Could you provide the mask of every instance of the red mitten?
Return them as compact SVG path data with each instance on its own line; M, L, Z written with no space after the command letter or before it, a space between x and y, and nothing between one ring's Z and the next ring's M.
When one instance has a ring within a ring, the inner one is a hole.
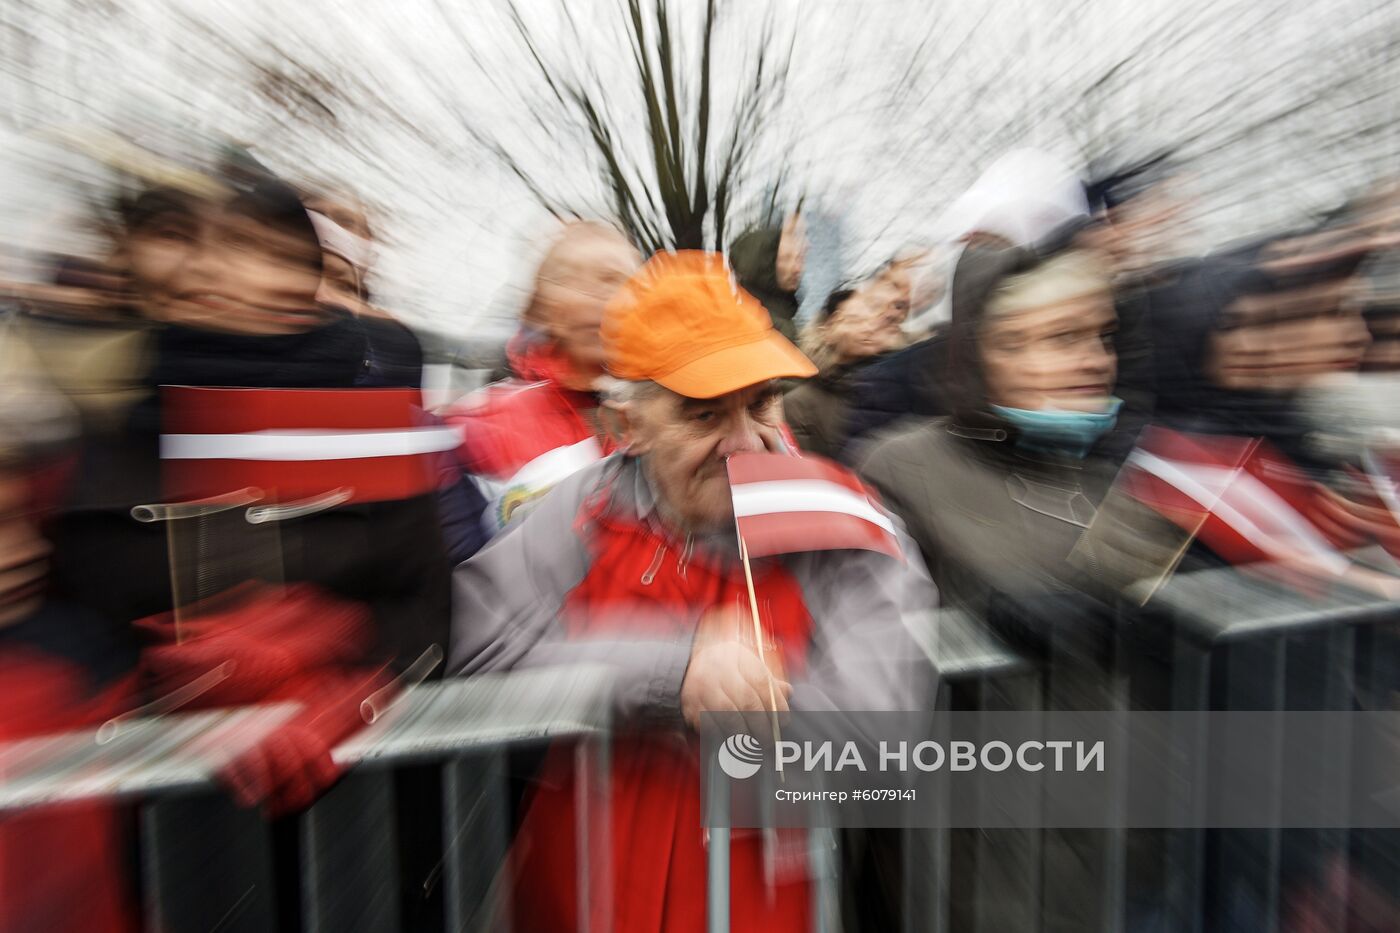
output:
M164 642L145 651L142 665L157 694L168 694L222 667L222 677L215 677L200 694L199 706L254 703L267 698L305 671L357 662L365 657L371 636L369 610L362 605L333 597L312 586L275 587L250 583L220 602L216 610L200 612L192 606L193 617L179 623L178 632L171 613L137 623Z
M1355 483L1348 496L1317 484L1305 515L1337 546L1344 549L1358 548L1376 542L1392 556L1400 555L1400 524L1379 495L1365 492L1360 483Z
M304 708L293 720L275 729L255 746L232 760L220 775L241 806L263 805L269 815L276 816L305 808L340 777L341 769L332 761L332 749L365 724L360 712L362 700L389 682L386 671L325 671L310 673L288 683L275 698L301 702Z

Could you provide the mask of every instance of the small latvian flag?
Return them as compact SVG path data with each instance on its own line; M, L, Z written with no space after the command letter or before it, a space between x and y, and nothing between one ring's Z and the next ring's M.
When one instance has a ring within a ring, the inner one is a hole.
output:
M1297 559L1306 559L1332 573L1341 574L1349 567L1349 562L1307 516L1316 494L1307 475L1260 439L1189 434L1150 425L1139 438L1137 447L1126 460L1118 480L1127 493L1203 542L1219 556L1234 564Z
M162 390L162 425L161 446L163 495L171 502L219 496L248 487L260 488L267 499L284 502L315 497L337 490L347 490L349 502L369 502L412 498L437 488L438 457L461 444L456 429L438 424L421 408L421 392L411 389L284 389L208 388L164 386Z
M840 466L818 457L763 453L732 455L727 462L738 532L751 558L793 552L840 549L860 549L877 551L901 559L902 554L892 521L873 500L871 494L858 478Z

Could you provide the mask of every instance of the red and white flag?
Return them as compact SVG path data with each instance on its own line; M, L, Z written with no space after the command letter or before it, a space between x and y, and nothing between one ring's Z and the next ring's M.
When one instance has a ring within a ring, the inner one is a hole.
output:
M1333 574L1342 574L1350 563L1308 517L1310 500L1316 495L1306 475L1260 439L1187 434L1153 426L1145 430L1118 479L1127 493L1201 540L1219 556L1234 564L1304 559Z
M163 493L170 502L209 498L249 487L261 489L267 499L285 501L322 496L334 490L346 490L347 501L364 502L411 498L437 488L438 458L461 443L456 429L436 423L421 408L421 392L411 389L276 389L207 388L162 386L162 426L161 445Z
M892 519L875 503L873 496L856 476L830 461L808 455L797 457L770 453L737 454L728 458L728 471L738 531L750 557L816 550L847 549L873 550L903 559Z

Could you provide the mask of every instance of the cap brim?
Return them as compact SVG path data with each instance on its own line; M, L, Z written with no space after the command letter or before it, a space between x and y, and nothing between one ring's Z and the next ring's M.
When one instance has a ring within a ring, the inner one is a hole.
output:
M770 380L782 378L806 378L817 374L817 368L800 350L775 330L767 332L760 340L721 349L691 362L664 377L653 377L655 382L687 398L713 398Z

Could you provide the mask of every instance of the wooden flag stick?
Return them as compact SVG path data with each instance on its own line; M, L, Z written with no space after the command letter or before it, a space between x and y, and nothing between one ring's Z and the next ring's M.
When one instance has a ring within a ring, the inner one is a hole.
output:
M781 739L776 712L776 695L774 679L765 659L764 641L747 547L741 534L739 540L740 555L743 566L750 605L757 651L760 659L763 663L767 677L770 700L770 712L775 742ZM780 759L777 768L780 774L782 770Z

